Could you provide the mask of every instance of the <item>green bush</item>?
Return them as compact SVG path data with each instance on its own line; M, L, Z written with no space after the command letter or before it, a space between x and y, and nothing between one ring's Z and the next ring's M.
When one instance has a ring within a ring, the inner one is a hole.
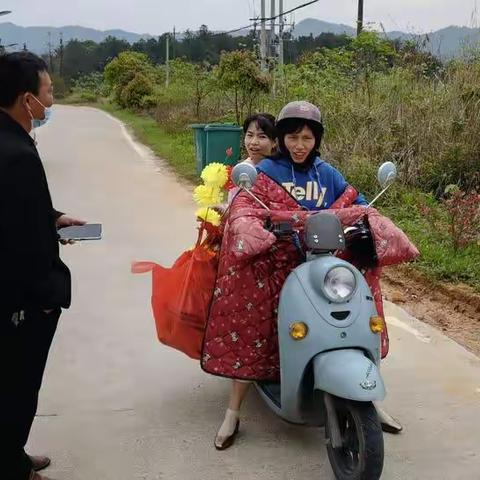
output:
M68 94L68 89L65 80L61 77L57 75L52 75L52 79L54 90L54 94L55 98L60 99L61 99L65 98Z
M82 104L95 103L99 101L99 97L93 92L88 90L82 90L78 88L73 88L70 94L66 98L66 102L70 104Z
M150 78L145 73L137 73L131 81L126 86L122 88L118 101L120 106L127 108L140 109L141 107L146 108L151 101L156 101L152 97L154 90L154 86Z
M103 74L99 72L95 72L90 74L81 76L73 80L72 81L72 90L80 91L89 92L98 97L108 95L108 88L105 82Z
M129 107L138 108L142 105L141 98L145 96L153 95L154 89L155 69L150 63L147 56L141 53L128 51L120 53L118 57L111 61L105 68L104 76L105 81L113 95L116 102L123 107Z

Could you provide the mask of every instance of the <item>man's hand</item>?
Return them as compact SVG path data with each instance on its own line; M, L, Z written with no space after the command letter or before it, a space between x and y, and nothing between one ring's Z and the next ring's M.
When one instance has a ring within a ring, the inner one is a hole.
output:
M78 226L85 225L86 221L81 220L70 217L67 215L63 215L58 218L56 222L57 228L65 227L70 226Z
M64 214L57 219L56 224L57 228L59 228L71 226L78 226L85 225L87 221L80 220L69 216ZM70 244L74 244L76 242L72 240L65 240L63 239L59 242L64 245Z

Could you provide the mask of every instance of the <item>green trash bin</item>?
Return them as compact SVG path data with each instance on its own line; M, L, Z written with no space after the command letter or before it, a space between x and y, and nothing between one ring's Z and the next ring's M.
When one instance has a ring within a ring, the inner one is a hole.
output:
M206 134L205 130L206 124L193 124L189 126L194 130L194 134L196 157L196 169L198 174L200 174L206 164Z
M206 165L213 162L222 163L229 165L235 165L240 160L241 150L241 146L242 128L234 124L210 124L205 127L206 161ZM232 148L233 152L232 156L227 158L226 149Z

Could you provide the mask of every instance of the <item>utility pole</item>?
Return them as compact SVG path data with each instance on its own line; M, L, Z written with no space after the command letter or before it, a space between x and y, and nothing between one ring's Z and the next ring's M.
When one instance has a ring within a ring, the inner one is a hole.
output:
M276 57L275 40L275 27L276 21L275 23L276 13L276 0L271 0L271 15L270 30L269 53L268 57L274 58Z
M363 28L364 8L364 0L358 0L358 11L357 30L357 36L359 36L362 32Z
M170 64L169 66L170 60L170 33L168 32L166 36L166 87L168 87L170 82Z
M0 40L0 54L4 54L5 52L5 48L2 44L1 39ZM6 10L4 11L0 11L0 16L4 16L9 14L13 12Z
M257 24L256 20L255 22L254 20L253 27L253 50L256 56L259 52L258 47L257 25Z
M471 17L471 25L469 25L473 28L479 28L478 13L478 5L477 0L475 0L474 4L474 8Z
M266 27L266 9L265 0L261 0L261 22L260 45L261 68L264 72L266 69L266 52L267 48Z
M60 59L59 68L59 74L61 78L63 78L63 74L64 58L64 49L63 36L63 32L60 32L59 54Z
M266 23L267 20L272 20L272 29L274 32L275 26L275 20L280 17L280 34L279 35L281 43L280 49L282 58L284 53L284 39L283 35L285 26L285 15L307 7L320 1L321 0L311 0L287 11L284 10L284 5L283 0L280 0L280 14L275 16L275 5L272 0L272 17L268 18L265 17L265 0L261 0L261 16L260 20L261 24L260 45L260 53L262 69L266 69L267 46ZM259 18L252 18L249 20L256 22ZM363 13L363 0L361 0L362 8Z
M53 54L52 50L53 46L52 44L51 37L52 35L50 31L48 33L48 46L49 58L49 62L50 72L53 73L54 73L53 64Z
M176 43L176 28L174 25L173 32L173 36L172 53L172 57L173 59L176 58L176 53L175 49Z
M285 21L283 13L284 11L284 7L283 0L279 0L279 55L279 65L282 66L284 65L284 28L285 24L284 21Z

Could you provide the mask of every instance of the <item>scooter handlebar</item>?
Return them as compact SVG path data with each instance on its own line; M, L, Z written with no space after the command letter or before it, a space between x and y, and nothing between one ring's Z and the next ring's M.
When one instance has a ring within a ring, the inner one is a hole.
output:
M266 219L264 224L264 228L269 231L273 233L277 238L281 238L293 235L295 232L292 224L288 222L272 222L270 217Z

